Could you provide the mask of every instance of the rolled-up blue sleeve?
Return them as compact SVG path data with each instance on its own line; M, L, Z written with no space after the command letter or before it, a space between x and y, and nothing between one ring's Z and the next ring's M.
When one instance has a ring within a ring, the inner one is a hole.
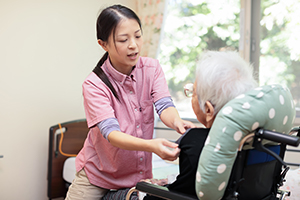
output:
M120 131L120 127L118 122L116 118L110 118L106 119L98 123L97 126L99 129L101 133L104 137L104 138L108 140L107 138L109 134L113 131Z
M169 107L175 107L175 105L174 105L172 100L171 97L166 97L162 98L158 100L154 103L156 111L159 116L161 115L162 111Z

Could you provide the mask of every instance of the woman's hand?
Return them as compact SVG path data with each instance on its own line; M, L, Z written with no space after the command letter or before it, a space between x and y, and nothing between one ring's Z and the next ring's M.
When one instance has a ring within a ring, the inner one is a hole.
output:
M185 133L187 129L191 128L195 128L196 127L192 122L185 120L181 120L183 119L179 118L175 120L174 121L174 126L176 131L181 134Z
M177 159L179 155L180 151L179 147L178 149L178 144L174 143L162 138L157 138L155 139L149 140L151 148L152 146L153 148L153 152L163 159L164 160L173 161Z
M191 122L186 120L182 120L179 115L177 110L173 107L168 107L167 109L163 110L160 116L160 118L162 121L166 126L175 130L179 133L181 134L185 133L187 129L197 127Z

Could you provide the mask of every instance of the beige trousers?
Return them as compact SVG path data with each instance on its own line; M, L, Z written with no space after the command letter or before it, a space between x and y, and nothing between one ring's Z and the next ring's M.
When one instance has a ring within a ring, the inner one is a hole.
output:
M75 177L71 185L70 186L65 200L99 200L110 190L102 188L91 184L88 179L84 170L83 168L81 171L77 172Z

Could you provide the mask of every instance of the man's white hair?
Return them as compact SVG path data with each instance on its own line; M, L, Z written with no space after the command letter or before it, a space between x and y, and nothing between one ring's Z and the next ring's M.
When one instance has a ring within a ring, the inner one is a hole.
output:
M228 102L239 95L257 87L257 82L254 78L253 73L253 67L242 58L237 52L233 51L208 51L204 52L197 65L196 74L196 92L199 104L201 109L205 112L205 102L207 101L211 102L214 106L216 115L222 107Z

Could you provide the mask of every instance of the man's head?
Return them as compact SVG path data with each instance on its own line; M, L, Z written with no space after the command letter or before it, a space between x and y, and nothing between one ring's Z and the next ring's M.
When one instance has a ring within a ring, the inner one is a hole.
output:
M254 79L252 66L243 59L237 52L231 51L208 51L203 54L198 63L197 66L192 103L193 109L197 117L197 119L207 127L211 127L215 116L224 105L232 99L243 93L244 93L257 87L257 81Z

